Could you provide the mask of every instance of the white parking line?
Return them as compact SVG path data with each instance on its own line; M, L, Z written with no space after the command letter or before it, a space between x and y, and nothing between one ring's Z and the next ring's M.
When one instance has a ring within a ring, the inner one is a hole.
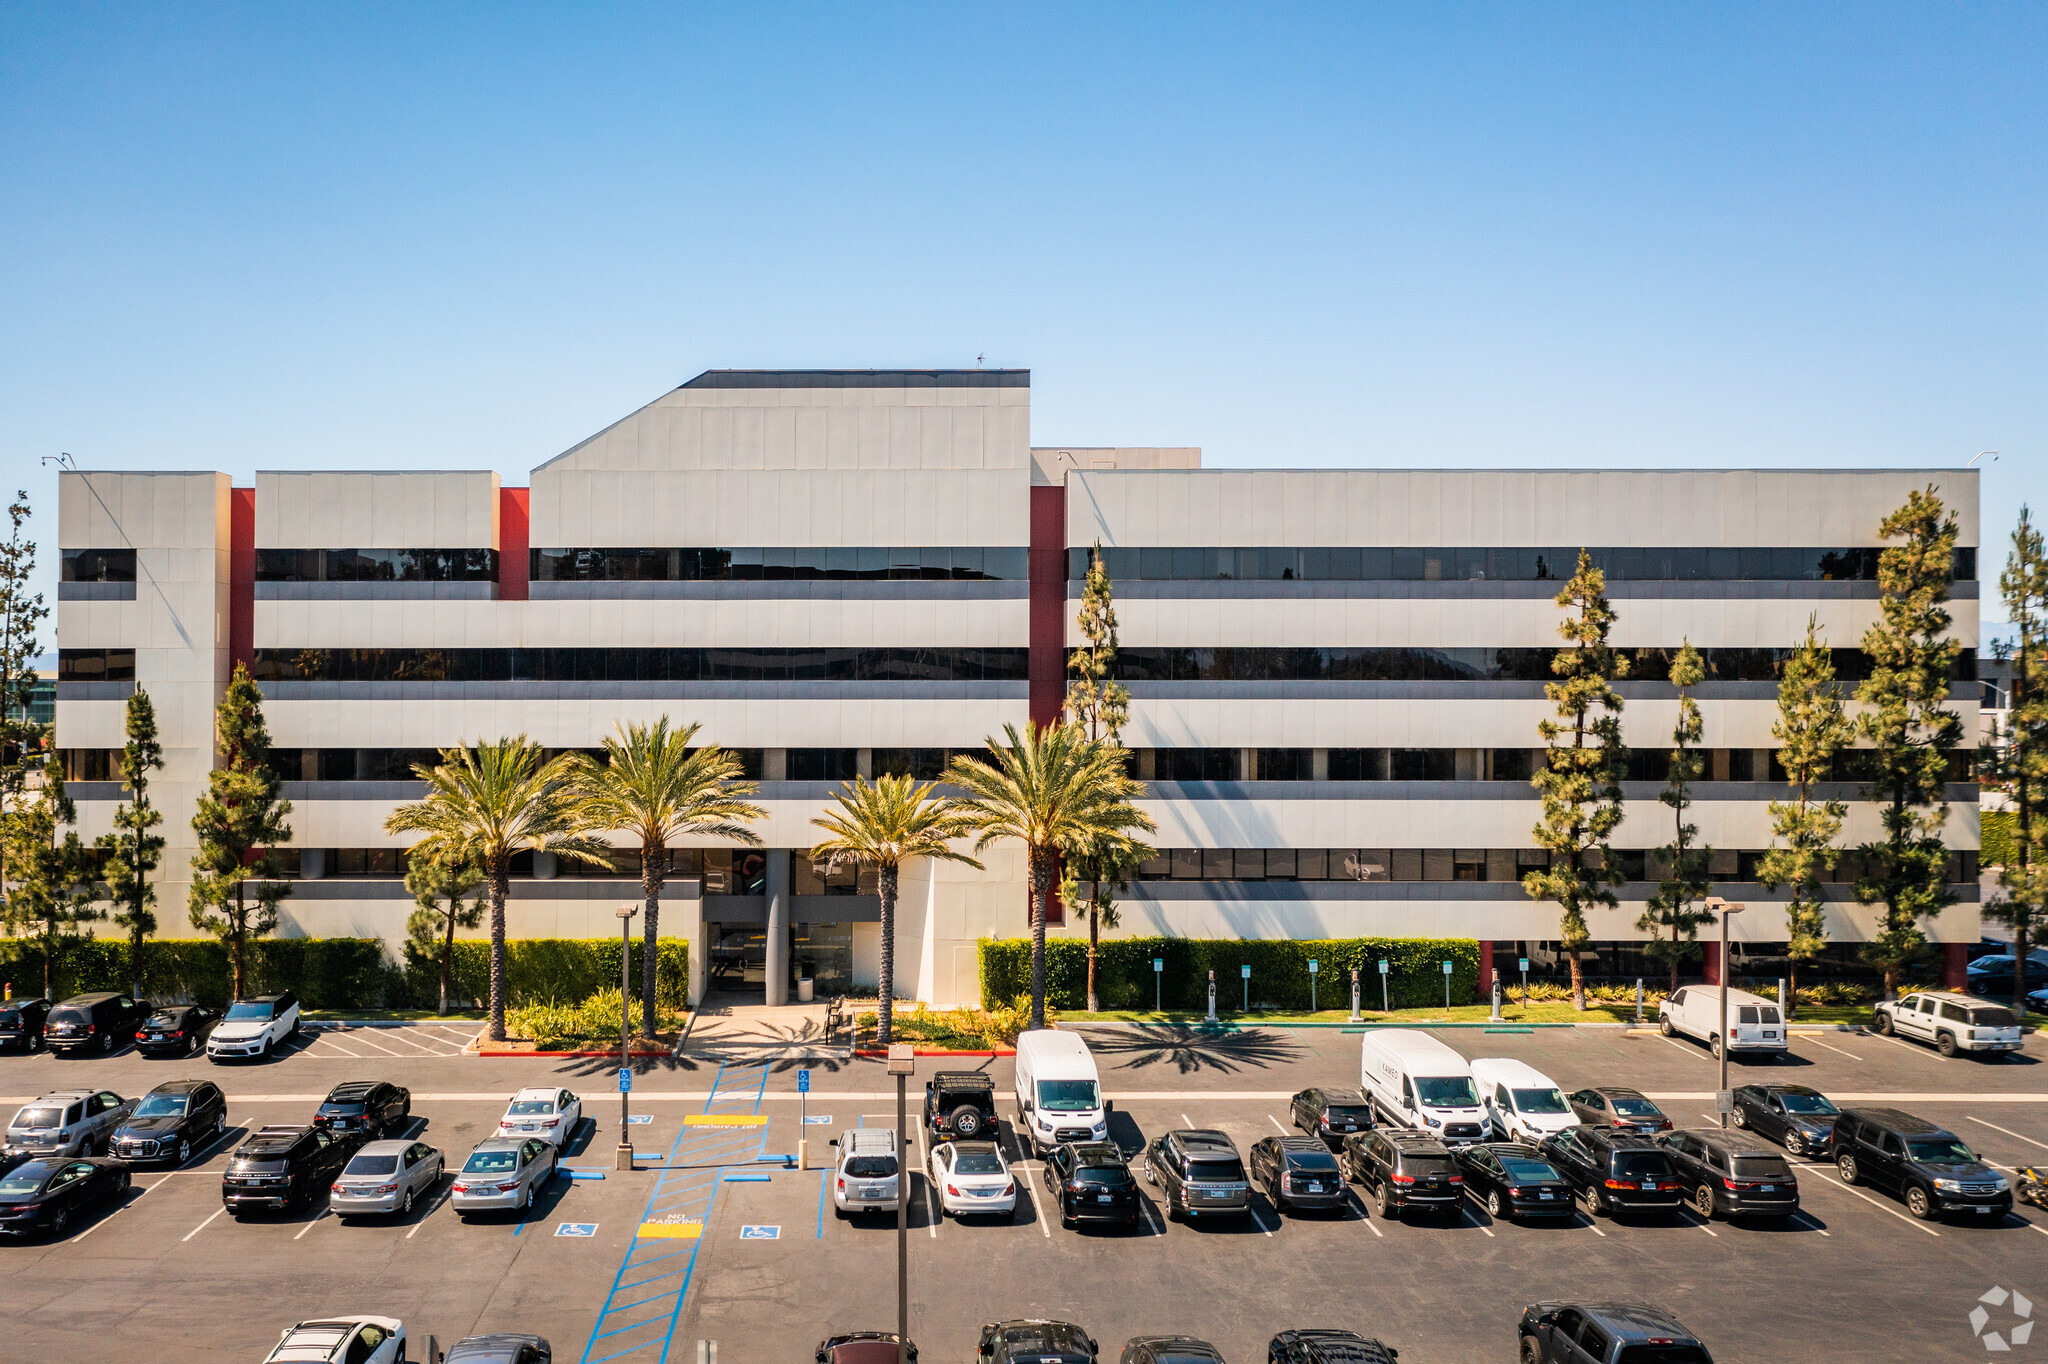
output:
M1822 1172L1817 1176L1820 1186L1840 1189L1860 1199L1886 1213L1931 1236L1939 1237L1940 1233L1906 1214L1889 1207L1859 1190L1840 1182L1838 1178L1825 1174L1827 1167L1816 1164L1810 1167Z
M1191 1129L1195 1127L1192 1121L1184 1111L1181 1116L1186 1127Z
M405 1239L411 1239L427 1221L452 1195L452 1179L448 1187L444 1189L440 1196L407 1232Z
M2048 1143L2044 1143L2010 1130L1998 1125L1987 1122L1972 1115L1966 1115L1969 1121L1973 1122L2048 1151Z
M1927 1054L1925 1049L1908 1043L1896 1037L1866 1031L1863 1035L1897 1046L1917 1054Z
M223 1207L214 1211L210 1216L191 1232L187 1233L181 1240L188 1242L214 1220L225 1212L227 1208Z
M1289 1129L1279 1124L1276 1118L1269 1114L1267 1119L1284 1135L1290 1135Z
M1483 1223L1479 1222L1470 1208L1464 1208L1461 1213L1461 1222L1467 1217L1473 1218L1470 1224L1481 1230L1490 1238L1495 1238L1494 1232Z
M1140 1196L1140 1202L1148 1227L1154 1228L1150 1234L1161 1236L1166 1235L1166 1227L1148 1201Z
M1044 1207L1045 1197L1043 1190L1034 1183L1033 1188L1033 1203L1039 1225L1044 1236L1049 1240L1051 1235L1049 1226L1046 1220ZM1024 1166L1029 1173L1029 1162Z
M403 1058L405 1053L392 1051L360 1035L352 1034L351 1040L361 1044L366 1045L389 1056ZM332 1041L332 1038L322 1040Z
M294 1236L295 1241L300 1239L316 1225L329 1215L329 1210L323 1208L320 1214L306 1224L299 1233Z
M1688 1220L1688 1225L1696 1226L1718 1240L1718 1233L1713 1230L1708 1219L1703 1219L1695 1212L1689 1209L1681 1208L1681 1212Z
M1657 1039L1690 1055L1704 1057L1709 1055L1697 1047L1683 1044L1671 1038L1663 1037L1660 1032Z
M1267 1228L1254 1207L1248 1206L1248 1213L1253 1223L1271 1240L1273 1232Z
M1823 1236L1831 1238L1831 1234L1809 1215L1803 1211L1794 1215L1795 1219L1802 1220L1811 1225L1813 1229Z
M1832 1046L1813 1037L1805 1039L1815 1045L1860 1062L1865 1061L1866 1059L1840 1048Z
M331 1037L323 1035L313 1040L319 1044L332 1047L344 1055L353 1059L366 1059L363 1054L351 1051L342 1046ZM309 1043L307 1049L310 1053L313 1044Z
M931 1221L927 1224L931 1239L937 1239L939 1221L943 1220L936 1182L932 1177L929 1144L924 1125L919 1123L920 1167L925 1176L928 1196L928 1210Z

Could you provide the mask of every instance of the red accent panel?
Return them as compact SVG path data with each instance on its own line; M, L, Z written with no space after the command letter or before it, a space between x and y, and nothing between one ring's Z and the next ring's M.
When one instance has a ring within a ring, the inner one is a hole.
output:
M524 602L529 596L530 488L500 488L500 555L499 600Z
M1943 988L1960 991L1966 989L1968 983L1967 972L1967 943L1948 943L1943 945Z
M1720 944L1716 941L1703 942L1703 972L1706 985L1721 985Z
M1479 982L1478 989L1481 1002L1490 1002L1494 968L1494 944L1492 940L1480 940L1478 944L1479 968Z
M231 662L253 667L253 591L255 560L255 490L251 488L230 488L230 565L228 629L228 646Z
M1049 486L1030 488L1030 550L1029 716L1033 722L1042 725L1057 722L1064 701L1065 549L1064 487Z

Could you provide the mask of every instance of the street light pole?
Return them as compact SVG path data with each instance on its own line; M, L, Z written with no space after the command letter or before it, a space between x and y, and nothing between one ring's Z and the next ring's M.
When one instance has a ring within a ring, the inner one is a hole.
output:
M1717 1117L1720 1127L1725 1130L1728 1125L1728 1113L1724 1097L1728 1092L1728 1058L1729 1048L1727 1034L1728 950L1728 920L1731 915L1746 911L1746 905L1710 896L1705 902L1708 908L1718 910L1719 928L1718 988L1719 1010L1715 1047L1719 1060L1719 1075L1716 1100Z
M629 986L629 967L631 922L638 912L638 906L626 904L619 907L616 914L621 923L622 941L621 974L622 1012L620 1067L622 1075L630 1070L630 1049L631 1004ZM629 1092L623 1080L620 1087L620 1126L615 1162L615 1170L628 1171L634 1169L634 1149L629 1137Z
M908 1149L905 1089L907 1078L914 1073L914 1049L910 1043L891 1043L888 1052L886 1070L896 1081L897 1107L896 1135L898 1151L897 1315L898 1364L909 1364L907 1328L907 1215L910 1175L907 1162Z

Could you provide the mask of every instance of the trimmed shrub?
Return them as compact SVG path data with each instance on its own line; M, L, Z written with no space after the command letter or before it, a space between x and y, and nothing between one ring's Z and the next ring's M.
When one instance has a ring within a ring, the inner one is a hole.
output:
M1309 959L1319 962L1314 1002L1321 1008L1349 1007L1349 970L1360 970L1361 1003L1376 1008L1381 998L1377 961L1389 960L1388 993L1393 1008L1441 1006L1444 996L1443 960L1452 961L1451 1002L1475 1003L1478 989L1478 942L1471 939L1358 938L1329 940L1245 940L1156 938L1105 939L1098 950L1098 988L1106 1009L1151 1009L1155 997L1153 959L1165 961L1158 983L1163 1007L1172 1010L1206 1010L1208 971L1216 971L1218 1009L1239 1010L1243 997L1241 967L1251 966L1250 994L1253 1007L1306 1011L1310 1004ZM980 974L984 1007L1012 1006L1029 1000L1031 945L1029 938L980 941ZM1047 1004L1067 1011L1086 1008L1087 943L1078 938L1056 938L1046 943Z
M2014 842L2017 818L2013 811L1986 811L1980 812L1980 863L1984 868L2010 866L2016 857Z
M509 1005L545 1003L575 1006L608 988L616 998L620 973L620 940L612 938L593 939L515 939L507 941L506 990ZM656 976L657 1003L664 1008L681 1009L686 1003L688 975L688 940L663 938L657 941ZM457 940L453 960L453 992L474 1002L488 999L490 948L488 940ZM643 942L634 939L628 968L636 991L642 978ZM433 958L424 960L425 985L431 993L437 976Z

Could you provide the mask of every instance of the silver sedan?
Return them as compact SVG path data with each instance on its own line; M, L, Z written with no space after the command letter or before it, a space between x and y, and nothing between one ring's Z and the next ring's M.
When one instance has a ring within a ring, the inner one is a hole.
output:
M425 1143L403 1140L384 1140L366 1144L354 1156L330 1189L330 1210L338 1217L409 1213L417 1198L430 1195L444 1171L443 1152Z
M478 1143L454 1181L450 1200L458 1215L491 1210L523 1210L531 1206L537 1190L555 1173L557 1153L553 1143L539 1138L493 1137Z

